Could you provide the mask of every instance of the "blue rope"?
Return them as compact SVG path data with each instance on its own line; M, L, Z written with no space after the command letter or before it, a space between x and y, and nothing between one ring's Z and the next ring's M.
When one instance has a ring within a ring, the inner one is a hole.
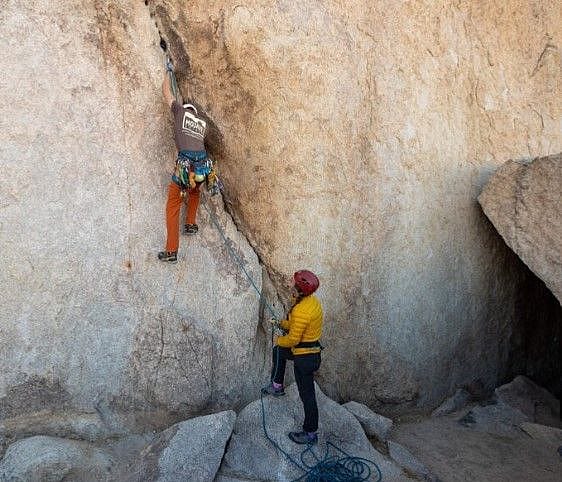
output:
M263 300L265 306L273 317L276 317L275 311L263 297L262 291L260 291L250 274L249 274L240 258L234 251L230 245L226 236L224 232L218 223L217 219L208 207L205 201L205 199L203 196L203 205L206 210L211 218L212 222L219 232L230 255L236 263L247 278L251 285L259 296L260 300Z
M280 452L292 463L305 473L301 476L291 481L294 482L365 482L370 480L372 475L376 474L375 482L380 482L382 479L382 474L376 463L370 460L359 457L351 456L331 442L326 442L326 448L324 456L321 458L313 451L312 445L308 445L300 454L300 463L288 453L269 435L266 425L265 407L262 393L260 397L262 413L262 427L266 437L275 448ZM338 455L330 455L331 451ZM312 459L307 463L306 458Z

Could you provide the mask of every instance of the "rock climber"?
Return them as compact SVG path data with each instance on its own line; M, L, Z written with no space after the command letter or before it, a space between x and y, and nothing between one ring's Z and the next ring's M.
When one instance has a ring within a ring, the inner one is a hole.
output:
M294 366L294 373L299 395L304 409L304 423L301 432L289 432L289 438L299 444L315 444L318 440L317 434L318 426L318 411L315 393L314 374L319 368L321 363L321 346L319 340L322 334L323 314L320 302L313 294L319 288L319 280L315 274L307 270L300 270L293 274L294 285L292 289L293 305L289 312L287 320L278 321L270 320L273 324L283 330L286 334L277 338L273 351L273 365L270 384L262 389L262 393L277 396L284 395L284 380L286 361L292 359Z
M174 132L175 142L178 153L174 172L168 188L168 195L166 207L166 218L167 238L165 250L158 253L158 258L165 262L176 262L179 243L179 217L182 200L187 196L187 203L186 222L184 226L184 234L195 235L199 229L196 223L196 216L200 198L200 185L207 179L208 184L214 182L214 173L211 162L207 155L204 142L207 129L206 122L200 116L195 106L189 103L182 103L175 98L170 84L173 75L173 66L168 62L162 88L164 99L170 108L174 118Z

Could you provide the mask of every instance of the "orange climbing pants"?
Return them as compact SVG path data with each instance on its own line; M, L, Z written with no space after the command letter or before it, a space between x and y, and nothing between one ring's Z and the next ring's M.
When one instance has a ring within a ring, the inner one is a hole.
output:
M168 190L168 197L166 207L166 220L167 234L166 251L171 252L177 252L179 247L179 217L182 200L181 189L175 182L170 182ZM186 215L186 224L195 224L196 220L196 215L200 199L200 183L197 183L195 188L187 189L188 197Z

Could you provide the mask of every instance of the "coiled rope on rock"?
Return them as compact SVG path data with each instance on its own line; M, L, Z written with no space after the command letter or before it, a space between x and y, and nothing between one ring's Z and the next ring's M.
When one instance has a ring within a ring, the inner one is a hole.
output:
M305 473L291 482L366 482L371 480L371 476L377 474L372 482L380 482L382 478L381 470L375 462L367 459L350 455L330 441L326 441L326 451L321 459L314 451L312 445L307 445L300 454L300 462L283 449L269 434L267 430L266 417L263 393L260 394L262 421L262 427L265 435L269 442L293 464ZM206 196L202 195L202 203L213 224L221 236L230 255L247 279L273 317L277 317L274 310L263 297L263 295L230 244L216 217L207 205ZM279 353L278 351L275 365L277 370ZM273 342L273 327L272 326L271 336Z

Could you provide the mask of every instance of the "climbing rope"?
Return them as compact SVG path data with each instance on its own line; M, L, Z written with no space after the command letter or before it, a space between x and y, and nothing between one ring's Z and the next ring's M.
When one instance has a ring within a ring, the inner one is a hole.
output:
M269 434L267 428L263 392L260 396L262 417L262 426L265 436L276 449L280 452L293 464L305 473L291 482L365 482L371 480L371 475L376 474L375 482L381 482L382 474L376 463L364 458L351 456L331 442L327 441L324 455L321 459L312 449L312 445L308 445L300 454L300 462L283 449ZM252 286L271 314L275 317L275 312L263 297L262 293L244 266L239 257L232 248L216 217L207 205L205 196L203 196L202 203L213 224L221 236L228 251L233 259L245 275ZM275 370L277 370L279 362L279 350L276 357ZM272 329L272 341L273 339L273 327Z
M272 317L276 317L275 311L273 309L264 297L262 291L260 291L250 274L249 274L239 256L235 252L231 246L228 239L220 226L216 217L211 211L207 205L205 196L203 194L202 198L203 202L202 203L212 222L221 236L230 255L244 274L259 297L260 301L263 301L264 305L268 310Z
M178 102L178 95L179 89L177 83L176 76L175 76L173 64L170 58L166 56L165 64L166 70L168 73L170 84L172 91L173 96L175 101Z

